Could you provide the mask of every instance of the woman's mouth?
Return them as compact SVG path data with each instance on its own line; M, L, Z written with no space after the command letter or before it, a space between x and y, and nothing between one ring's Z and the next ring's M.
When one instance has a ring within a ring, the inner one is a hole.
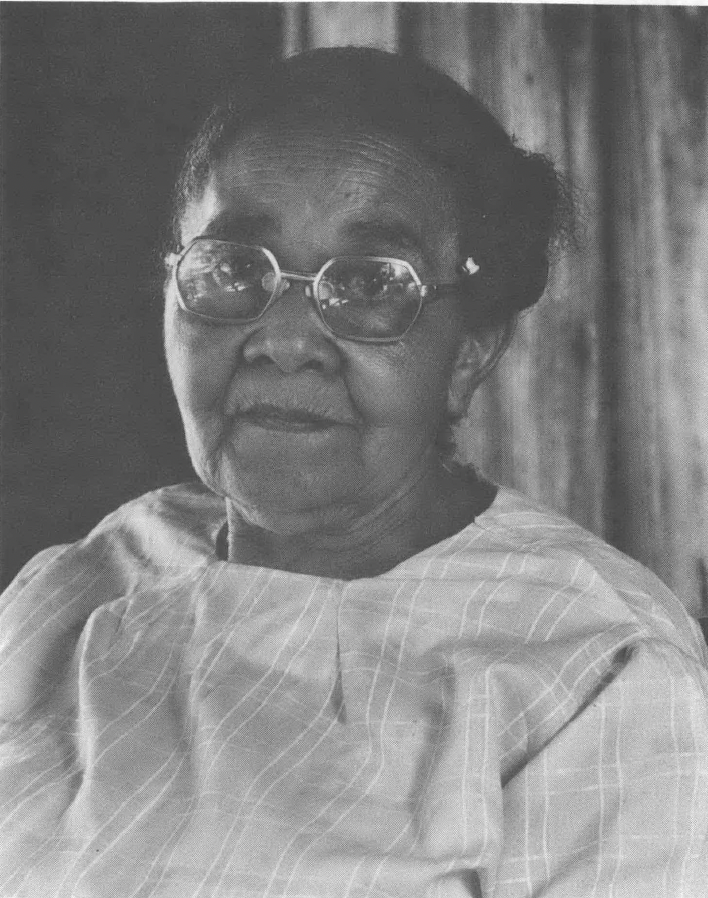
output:
M268 404L258 404L238 413L238 419L265 429L282 431L303 432L311 432L322 431L337 426L339 422L319 414L302 409L285 408Z

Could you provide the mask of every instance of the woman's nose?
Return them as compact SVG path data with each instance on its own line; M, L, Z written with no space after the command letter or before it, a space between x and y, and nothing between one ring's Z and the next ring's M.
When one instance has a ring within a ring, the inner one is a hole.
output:
M244 343L242 350L244 359L251 364L272 363L285 374L292 374L302 370L314 370L326 374L333 374L338 370L341 360L339 350L331 335L325 328L307 296L303 284L295 282L291 284L273 303L262 318L257 321Z

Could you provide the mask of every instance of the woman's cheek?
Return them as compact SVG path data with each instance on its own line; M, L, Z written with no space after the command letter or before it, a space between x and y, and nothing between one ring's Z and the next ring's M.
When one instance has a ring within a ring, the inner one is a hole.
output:
M441 372L438 358L431 362L428 352L416 344L403 342L387 346L369 347L347 366L348 389L354 403L362 416L369 424L406 431L435 428L441 416L441 402L443 408L446 401L448 376L447 366Z
M348 345L340 344L345 361L344 377L349 395L364 421L374 425L391 426L405 418L406 402L401 403L399 389L406 380L406 372L409 368L407 351L403 344L380 345L371 345L351 343Z
M226 329L214 328L195 319L180 309L165 319L165 342L169 373L182 418L188 450L195 470L200 479L217 493L221 492L221 471L224 440L229 425L223 409L225 391L233 374L233 335L228 334Z
M178 308L166 325L166 351L169 369L178 402L183 411L221 413L225 394L232 376L238 352L238 341L230 328L215 326L193 319L187 320L187 314Z

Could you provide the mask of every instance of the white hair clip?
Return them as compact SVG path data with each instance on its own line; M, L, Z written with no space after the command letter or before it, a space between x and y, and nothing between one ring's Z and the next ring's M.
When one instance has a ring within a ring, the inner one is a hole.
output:
M474 260L470 255L463 264L463 268L468 275L473 275L479 271L480 271L480 267Z

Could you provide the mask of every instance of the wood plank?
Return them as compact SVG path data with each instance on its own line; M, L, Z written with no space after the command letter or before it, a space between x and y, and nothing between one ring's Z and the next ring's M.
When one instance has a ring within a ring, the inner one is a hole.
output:
M587 209L581 249L558 260L545 298L534 312L522 318L512 348L491 379L479 390L461 433L466 457L476 462L494 478L554 506L601 534L604 521L604 483L607 447L603 417L599 335L603 303L598 142L593 125L595 102L592 69L594 35L592 11L575 7L572 11L527 5L422 4L415 9L412 42L420 54L458 80L482 99L523 147L548 154L572 178L584 196Z
M282 4L282 28L283 56L288 57L303 51L306 47L307 39L307 3L289 2Z
M351 45L375 47L395 52L399 45L398 4L370 2L346 3L323 2L319 3L285 3L284 32L284 49L286 55L318 47Z
M614 340L610 346L616 375L615 464L611 485L615 502L611 536L616 543L654 569L695 612L708 613L708 370L708 140L706 110L708 103L708 10L650 8L642 10L621 9L603 17L607 40L608 122L613 142L610 232Z

